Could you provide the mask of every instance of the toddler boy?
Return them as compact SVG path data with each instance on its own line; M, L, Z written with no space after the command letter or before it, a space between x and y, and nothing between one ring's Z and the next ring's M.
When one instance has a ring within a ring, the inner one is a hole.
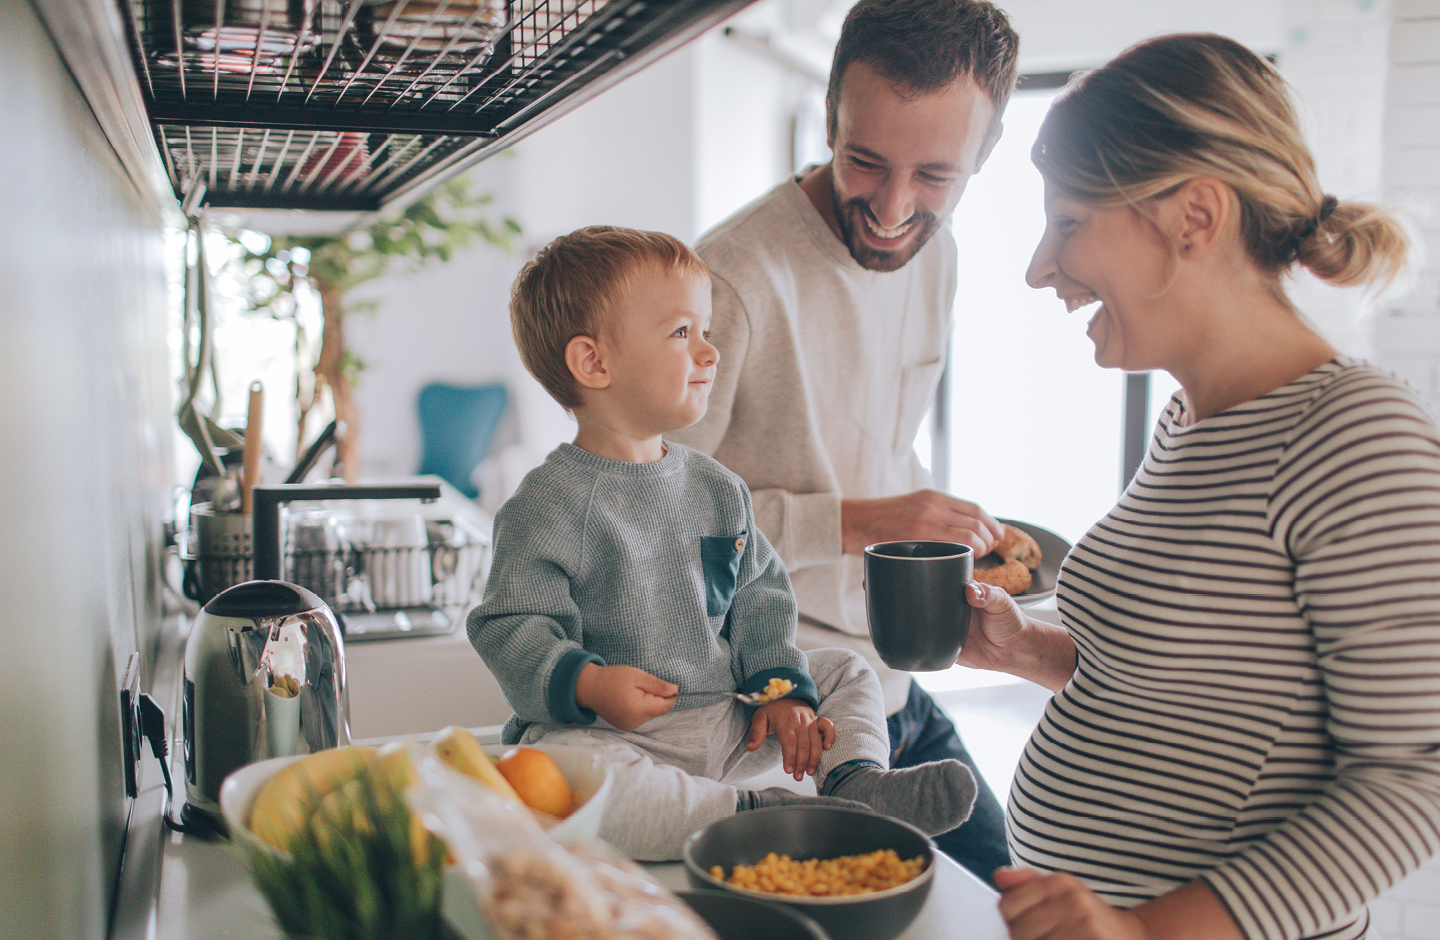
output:
M861 803L934 834L951 830L967 817L976 790L969 769L953 759L888 771L889 746L879 682L865 660L844 649L801 652L793 643L798 611L783 564L754 522L749 491L739 477L708 456L662 438L704 416L718 355L707 339L711 306L710 279L702 261L681 242L664 234L596 226L556 239L522 270L511 293L512 324L525 367L577 419L578 433L531 473L495 516L494 562L483 601L467 618L468 635L515 711L504 730L505 743L576 744L603 750L617 777L600 835L636 859L676 859L688 834L733 812L793 802ZM746 792L731 785L773 767L777 760L797 780L814 775L820 795L806 796L778 787ZM726 697L683 696L676 693L763 690L774 678L794 683L790 694L752 709Z

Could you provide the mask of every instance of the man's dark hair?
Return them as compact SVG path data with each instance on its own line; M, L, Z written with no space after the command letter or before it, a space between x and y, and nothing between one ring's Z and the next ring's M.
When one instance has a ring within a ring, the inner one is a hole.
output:
M994 106L996 127L1016 82L1019 39L1004 13L984 0L859 0L847 14L835 51L827 92L828 131L834 134L841 80L850 63L864 61L903 89L918 94L937 91L968 75L985 91Z

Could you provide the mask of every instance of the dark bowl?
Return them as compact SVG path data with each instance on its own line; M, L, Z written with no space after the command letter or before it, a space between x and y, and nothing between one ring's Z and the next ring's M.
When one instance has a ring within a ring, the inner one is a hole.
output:
M715 890L677 892L679 896L712 928L720 940L831 940L828 934L811 918L790 907L754 896Z
M690 884L697 889L726 891L744 897L771 900L798 910L816 921L835 940L890 940L905 930L923 906L934 878L935 844L916 828L898 820L863 811L816 805L793 805L744 812L722 819L693 834L683 846L683 861ZM720 865L727 873L736 865L754 865L772 851L799 860L863 854L887 848L895 850L902 859L922 857L926 865L921 874L907 883L885 891L840 897L801 897L752 892L729 884L710 875L711 866Z

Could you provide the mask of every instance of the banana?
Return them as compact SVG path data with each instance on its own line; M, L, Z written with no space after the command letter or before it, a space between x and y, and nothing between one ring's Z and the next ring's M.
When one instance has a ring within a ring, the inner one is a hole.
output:
M320 801L310 818L310 825L317 836L323 838L329 828L350 829L363 833L370 832L370 822L364 811L364 780L359 776L335 788Z
M451 725L442 730L433 740L432 745L438 757L448 765L473 778L505 797L523 805L521 798L508 781L501 775L492 759L485 754L477 739L464 727Z
M385 782L391 792L402 793L420 781L419 773L414 761L415 753L408 742L391 742L380 747L376 754L376 759L372 769L375 774Z
M329 793L365 772L375 761L377 749L369 746L348 746L317 751L282 767L261 788L257 794L250 813L249 828L258 839L286 852L293 835L307 825L316 808Z
M331 829L352 830L364 836L372 831L371 821L367 815L370 806L365 794L366 776L382 811L388 810L392 799L399 798L420 779L409 744L396 742L380 747L365 773L343 783L332 790L318 803L309 821L317 837L323 840ZM416 865L424 865L428 855L429 833L416 815L411 814L409 841Z

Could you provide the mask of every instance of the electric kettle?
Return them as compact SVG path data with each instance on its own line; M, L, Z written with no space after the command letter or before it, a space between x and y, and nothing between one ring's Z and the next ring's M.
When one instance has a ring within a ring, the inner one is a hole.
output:
M194 622L185 649L182 697L182 725L186 799L182 821L198 812L209 823L220 823L219 791L224 778L239 767L266 758L307 753L350 743L348 696L341 633L333 612L317 595L302 587L276 579L244 582L222 591L206 603Z

